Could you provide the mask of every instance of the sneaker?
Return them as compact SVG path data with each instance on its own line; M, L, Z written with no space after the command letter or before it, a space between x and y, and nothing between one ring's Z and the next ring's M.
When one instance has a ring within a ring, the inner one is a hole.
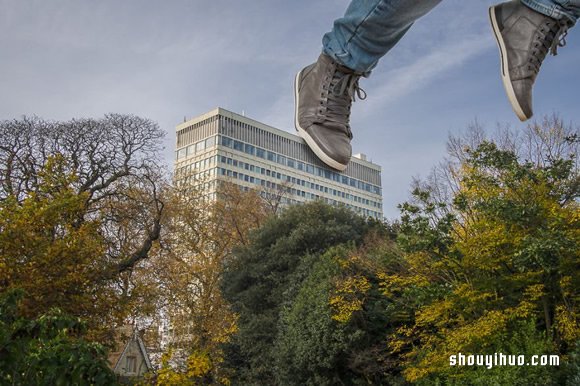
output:
M514 111L520 120L524 121L532 117L532 88L541 65L549 50L553 55L557 55L557 48L565 45L565 37L570 24L564 20L559 21L535 11L522 4L519 0L515 0L490 7L489 12L491 24L500 50L502 80L509 100Z
M349 123L351 106L356 94L361 99L365 99L366 95L363 90L358 87L358 81L362 74L357 73L335 61L323 52L316 62L304 68L295 77L295 125L298 132L315 154L327 165L340 171L344 171L350 161L352 149L350 143L352 135Z

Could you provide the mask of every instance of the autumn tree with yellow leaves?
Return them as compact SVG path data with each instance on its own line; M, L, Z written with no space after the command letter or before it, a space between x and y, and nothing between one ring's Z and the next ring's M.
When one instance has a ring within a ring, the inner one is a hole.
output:
M580 226L578 194L577 134L556 118L529 127L526 135L529 141L501 148L494 142L482 140L474 148L466 146L449 173L455 182L450 201L439 200L432 186L418 187L414 192L415 202L404 204L398 243L404 252L403 265L395 272L387 269L384 274L384 293L407 313L408 321L395 330L389 338L388 346L404 360L404 376L408 381L429 384L440 382L455 384L565 384L567 373L556 367L497 367L492 369L449 366L449 357L458 353L489 354L495 353L531 355L559 353L564 363L572 362L580 336L578 301Z
M149 257L149 253L160 235L160 221L163 210L161 192L163 184L162 169L157 157L163 133L154 122L131 115L111 114L99 119L79 119L63 122L46 121L35 117L0 122L0 239L0 293L18 288L26 290L20 302L23 316L33 319L56 307L87 322L87 338L111 345L114 328L121 324L139 302L133 295L140 291L127 280L133 270Z
M162 366L156 380L158 385L183 384L227 384L230 371L223 366L223 345L228 343L237 329L237 316L223 297L220 287L224 266L228 264L234 249L249 243L251 231L261 226L268 217L275 214L274 209L257 191L245 191L233 184L222 182L217 189L218 200L208 199L207 192L193 184L176 184L168 193L161 248L154 265L163 305L161 315L171 328L169 348L164 355Z

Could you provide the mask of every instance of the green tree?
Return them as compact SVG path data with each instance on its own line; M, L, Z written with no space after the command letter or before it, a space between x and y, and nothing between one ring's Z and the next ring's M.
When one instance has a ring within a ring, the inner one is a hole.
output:
M18 309L25 292L15 290L4 293L0 298L0 383L4 385L83 385L87 384L108 386L117 384L116 377L108 366L105 349L101 345L86 341L83 337L86 331L86 326L80 319L69 316L57 309L53 309L36 319L27 319Z
M292 307L305 281L311 275L314 264L330 247L346 243L360 245L373 225L346 209L336 209L319 202L315 202L289 208L278 217L269 220L261 228L251 235L250 243L239 249L231 260L226 261L222 284L224 296L230 301L235 312L239 314L238 325L238 332L227 349L227 364L237 370L237 376L233 381L245 384L277 383L279 369L273 368L273 364L278 362L278 352L277 341L281 324L283 319L282 315ZM323 291L324 288L303 289L302 302L309 300L308 291ZM326 304L326 308L329 313L331 308ZM333 322L329 319L320 323Z
M383 241L376 237L367 237L362 247L342 246L331 248L321 256L312 256L313 260L309 275L301 284L297 296L283 308L281 312L275 351L277 384L292 385L377 384L396 385L404 382L395 365L397 358L390 355L385 342L396 315L389 312L390 304L380 292L381 274L388 263L384 257L392 257L392 243Z
M491 353L509 350L513 353L527 355L557 353L565 360L580 337L578 319L577 290L580 277L578 267L580 245L577 172L574 158L554 157L538 162L520 160L513 149L500 149L495 143L483 141L476 148L467 150L454 173L458 181L452 203L439 200L433 190L415 189L416 202L401 206L403 211L399 244L404 249L403 270L386 274L384 286L386 296L399 300L410 316L391 337L389 345L406 362L404 374L409 381L431 384L436 381L453 384L485 384L494 379L510 384L562 384L564 375L556 368L498 367L488 372L475 368L449 367L449 356L458 353ZM573 145L575 137L551 137Z

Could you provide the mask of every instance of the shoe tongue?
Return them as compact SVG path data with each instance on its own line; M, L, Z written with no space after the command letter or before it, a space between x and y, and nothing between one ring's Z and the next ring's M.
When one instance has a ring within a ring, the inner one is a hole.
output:
M341 73L345 75L354 74L352 75L358 76L356 75L360 76L362 74L355 73L357 72L341 64L337 63L336 70L336 71Z

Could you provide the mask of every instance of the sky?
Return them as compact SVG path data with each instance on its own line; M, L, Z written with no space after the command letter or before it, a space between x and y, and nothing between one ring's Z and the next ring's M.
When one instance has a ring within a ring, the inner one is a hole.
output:
M316 60L320 52L322 35L331 29L334 20L343 15L349 1L341 0L99 0L0 0L0 120L20 118L24 115L35 115L52 120L102 116L109 112L135 114L156 121L166 132L164 159L170 167L173 159L176 125L219 106L272 126L294 133L293 79L297 71ZM381 166L385 217L398 218L397 205L409 199L412 179L426 177L432 168L444 158L449 135L460 135L474 120L492 132L498 124L511 126L516 130L526 127L516 117L507 101L500 78L498 50L489 26L487 8L496 2L481 0L446 0L418 21L395 47L382 59L369 78L362 79L359 84L368 94L367 100L355 102L352 109L353 153L362 153ZM572 30L558 56L546 58L534 89L535 119L556 112L567 122L580 125L579 97L580 31Z

